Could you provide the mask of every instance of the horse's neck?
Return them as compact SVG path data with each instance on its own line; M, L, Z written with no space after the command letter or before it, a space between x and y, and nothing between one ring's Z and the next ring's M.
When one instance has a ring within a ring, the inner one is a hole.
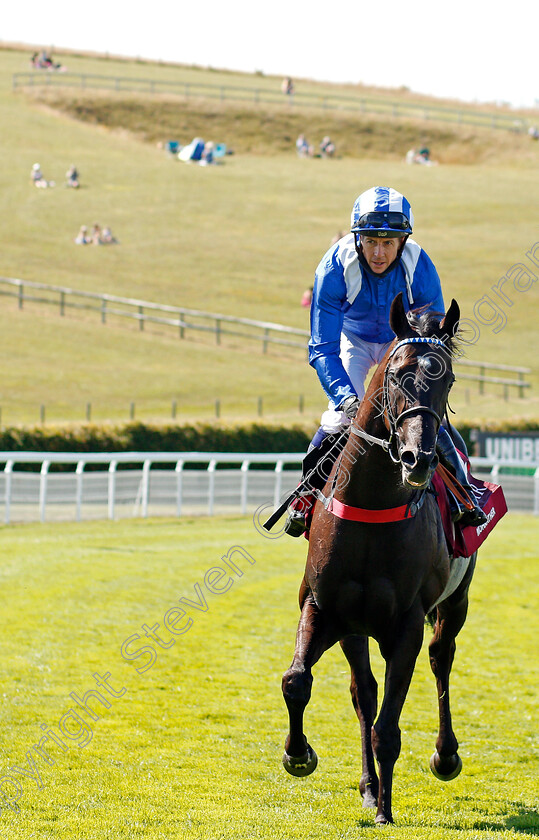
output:
M344 484L338 498L348 504L368 508L391 507L406 503L413 494L412 488L405 488L402 483L400 464L395 464L390 457L389 453L378 444L370 442L355 434L351 434L342 455L341 470L346 469L350 477ZM388 441L389 435L384 420L382 396L383 374L383 366L381 365L375 373L355 419L353 425L375 438Z
M383 393L385 365L383 361L378 367L373 376L362 401L357 415L355 421L355 425L374 437L387 437L388 433L384 421L384 402Z

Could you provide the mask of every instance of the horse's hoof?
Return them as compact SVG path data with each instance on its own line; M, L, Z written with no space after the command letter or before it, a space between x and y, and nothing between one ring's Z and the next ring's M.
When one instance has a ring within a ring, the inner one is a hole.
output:
M307 751L303 756L299 757L290 756L285 752L282 759L283 765L286 771L290 774L296 777L302 777L310 775L316 768L318 761L316 752L307 744Z
M383 814L378 814L375 818L375 824L378 825L384 825L393 824L393 821L394 822L392 817L387 817Z
M450 756L441 757L436 750L430 760L430 769L437 779L444 781L449 781L457 777L460 773L462 769L462 761L459 755L456 753Z

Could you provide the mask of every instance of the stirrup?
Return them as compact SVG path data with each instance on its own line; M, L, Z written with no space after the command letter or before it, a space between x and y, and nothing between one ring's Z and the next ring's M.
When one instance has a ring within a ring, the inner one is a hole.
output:
M292 537L299 537L303 535L307 529L306 513L300 511L292 510L289 512L283 531Z
M288 510L288 516L284 528L284 532L293 537L298 537L304 534L308 530L315 499L313 494L299 496L293 500Z

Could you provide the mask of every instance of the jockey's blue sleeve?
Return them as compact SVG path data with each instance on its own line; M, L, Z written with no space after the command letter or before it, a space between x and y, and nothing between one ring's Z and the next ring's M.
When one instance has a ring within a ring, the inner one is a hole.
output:
M320 271L320 266L316 273L311 306L311 337L309 343L309 363L315 368L324 391L335 408L345 399L356 393L351 381L345 370L340 357L340 341L346 305L346 289L342 269L334 255L325 265L324 271Z
M389 312L392 301L398 292L402 292L406 311L424 306L441 314L445 311L439 276L434 265L426 253L412 240L407 247L413 261L413 276L411 286L413 304L409 300L405 269L401 261L390 274L382 278L360 268L347 236L334 245L324 256L316 270L311 309L311 337L309 343L309 363L316 371L331 404L336 408L346 398L356 393L340 357L340 342L342 329L366 342L383 343L390 341L395 337L389 325Z

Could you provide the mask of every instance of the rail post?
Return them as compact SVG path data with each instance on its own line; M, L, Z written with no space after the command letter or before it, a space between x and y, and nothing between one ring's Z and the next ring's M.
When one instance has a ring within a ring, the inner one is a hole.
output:
M245 516L247 509L248 487L248 472L250 464L250 460L243 460L241 467L241 513Z
M47 480L50 463L48 460L44 460L41 467L40 476L39 501L39 513L41 522L45 522L45 517L47 493Z
M142 477L142 514L143 518L148 518L149 487L150 477L151 460L148 459L143 462Z
M82 460L77 463L76 470L76 521L80 521L81 519L82 498L83 480L83 473L85 465L85 462Z
M178 461L174 470L176 474L176 516L182 516L182 490L183 468L183 461Z
M275 474L274 497L274 507L276 508L279 506L280 502L282 484L283 460L278 460L275 467Z
M115 495L116 479L117 461L111 460L109 467L108 474L108 519L113 520L115 516Z
M14 460L8 460L4 469L5 479L5 515L4 520L6 524L9 524L10 520L11 499L12 477L14 464Z
M208 515L212 516L213 514L215 498L215 471L217 463L216 459L212 459L209 463L207 470L209 478L208 487Z
M182 503L182 488L183 470L183 466L184 462L181 460L176 463L175 471L176 477L176 513L177 517L181 517Z

